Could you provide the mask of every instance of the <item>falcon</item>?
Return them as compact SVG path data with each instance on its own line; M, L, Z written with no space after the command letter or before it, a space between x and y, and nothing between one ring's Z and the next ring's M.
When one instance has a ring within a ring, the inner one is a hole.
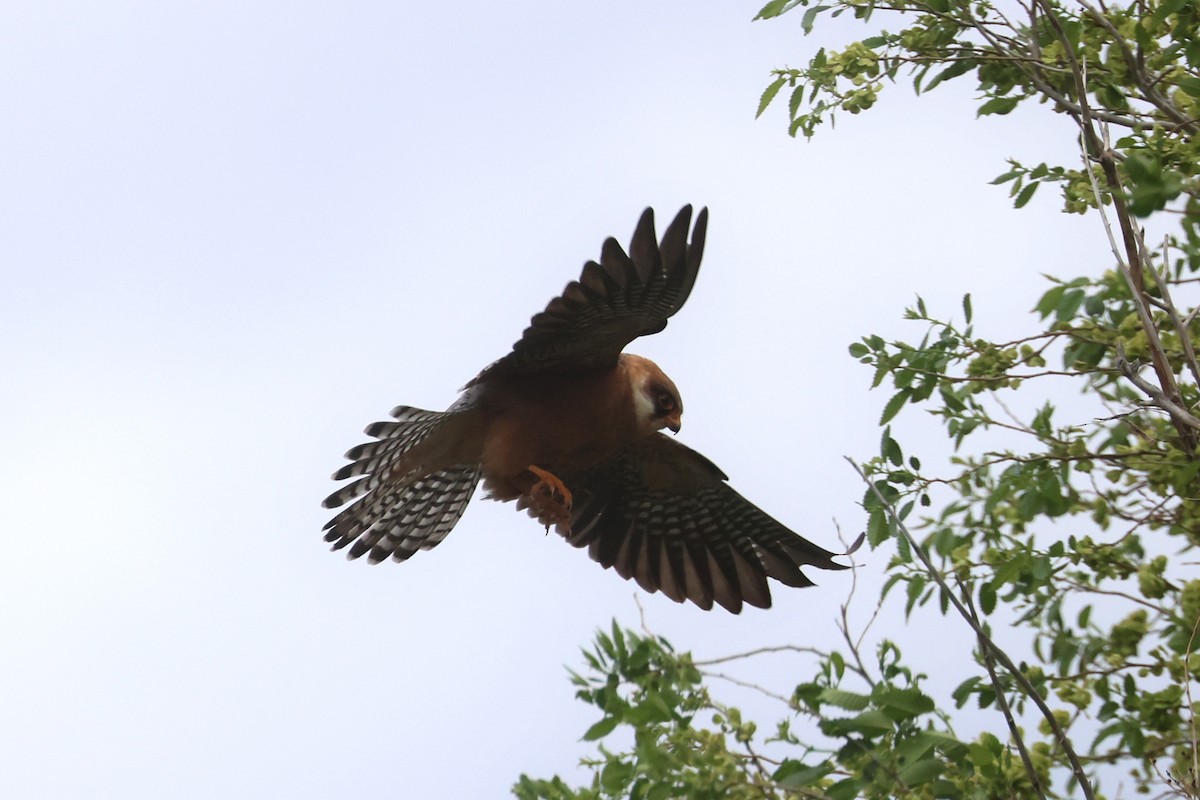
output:
M767 578L795 588L813 585L800 568L845 569L831 553L797 535L737 493L714 463L663 433L680 431L683 405L677 386L652 360L621 351L637 337L661 332L690 295L700 266L709 215L701 209L688 237L693 208L685 205L657 241L652 208L640 215L627 253L613 237L604 242L599 261L586 262L581 275L534 317L510 352L467 382L460 397L444 413L398 405L387 419L364 429L373 440L350 449L334 480L354 479L324 499L325 508L343 508L325 527L325 539L335 551L349 546L348 557L401 561L440 543L458 522L481 480L488 497L513 502L577 548L587 548L591 558L651 593L660 591L676 602L689 601L708 611L715 603L736 614L747 604L766 609L772 604Z

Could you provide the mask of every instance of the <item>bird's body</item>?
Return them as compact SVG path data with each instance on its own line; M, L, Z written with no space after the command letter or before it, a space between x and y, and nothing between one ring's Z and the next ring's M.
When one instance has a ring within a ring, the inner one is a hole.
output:
M639 423L630 389L632 357L623 356L613 368L572 373L551 373L524 378L502 377L483 380L467 391L479 391L477 402L485 422L484 449L481 460L485 488L496 500L515 500L529 490L529 484L524 478L531 464L558 475L574 474L592 464L611 459L636 439L654 432L654 428Z
M841 570L830 553L796 535L736 494L716 465L661 433L662 428L679 431L683 406L676 385L650 360L620 351L632 338L661 330L687 298L699 267L708 213L700 212L690 246L686 240L691 208L686 206L657 243L649 208L638 224L628 256L612 238L605 242L600 263L588 262L581 277L537 316L510 353L481 372L445 413L398 406L391 421L374 423L365 431L377 439L349 450L350 463L334 474L335 479L358 477L325 500L330 508L358 499L328 523L326 537L336 549L350 545L349 557L403 560L442 541L460 517L481 478L490 497L516 503L578 547L587 546L593 558L647 589L710 608L714 601L736 613L744 602L768 608L767 576L793 586L812 585L798 569L801 564Z

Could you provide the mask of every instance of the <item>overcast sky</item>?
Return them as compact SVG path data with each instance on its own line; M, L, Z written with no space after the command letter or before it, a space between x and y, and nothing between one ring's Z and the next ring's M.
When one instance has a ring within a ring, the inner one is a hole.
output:
M983 335L1026 332L1042 272L1074 274L1081 258L1104 253L1092 221L1063 218L1048 194L1020 213L991 181L1011 154L1034 162L1070 153L1070 125L1046 111L976 122L969 87L949 87L915 103L897 86L894 97L806 143L786 137L783 106L752 118L771 67L802 63L816 48L862 32L847 20L803 38L798 15L752 24L758 2L457 3L9 2L0 16L0 493L5 555L0 561L0 786L4 796L48 798L499 798L520 773L572 775L595 711L576 702L566 674L597 627L638 621L634 588L508 506L476 500L445 544L402 565L349 562L320 541L330 476L363 427L399 403L442 409L481 367L505 353L529 320L613 234L626 243L642 208L654 205L663 224L686 202L712 210L703 270L688 305L662 334L634 344L675 379L688 409L680 439L715 460L742 494L818 544L838 550L834 518L850 538L862 528L861 488L842 457L875 454L884 392L868 392L871 372L846 356L846 345L869 332L920 338L900 314L916 293L949 315L970 290ZM732 616L641 594L649 626L706 657L772 643L832 646L849 573L816 573L817 589L775 588L775 608ZM779 661L754 677L783 686L807 676L796 661ZM886 553L860 553L862 594L878 584Z

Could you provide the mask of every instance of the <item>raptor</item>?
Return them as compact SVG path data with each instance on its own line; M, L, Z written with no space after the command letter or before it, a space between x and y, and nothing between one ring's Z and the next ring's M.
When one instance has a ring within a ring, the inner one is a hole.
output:
M652 208L640 216L627 253L613 237L604 242L599 260L586 263L580 276L536 315L510 352L468 382L457 401L443 412L398 406L389 420L373 423L364 432L373 439L346 452L349 463L333 474L335 480L353 479L324 500L326 508L344 507L325 527L325 540L354 558L402 561L441 542L458 522L481 480L489 497L515 503L604 566L654 592L710 610L715 603L736 614L746 604L767 609L772 603L767 578L794 588L813 585L800 568L843 569L830 552L799 536L738 494L713 462L663 433L680 431L684 403L676 386L653 361L622 350L637 337L661 332L689 297L700 267L708 219L707 208L698 213L688 241L693 208L685 206L657 240Z

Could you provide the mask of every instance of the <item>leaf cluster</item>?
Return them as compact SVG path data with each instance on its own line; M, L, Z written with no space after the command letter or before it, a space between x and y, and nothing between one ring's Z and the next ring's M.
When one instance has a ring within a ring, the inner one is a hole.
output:
M689 654L677 654L664 638L627 631L614 621L610 633L597 632L593 648L583 653L588 673L571 675L578 699L598 709L603 716L582 735L585 741L609 741L631 733L631 743L611 750L601 744L598 756L584 762L594 772L591 785L572 790L558 777L546 781L522 775L513 791L520 800L601 800L607 798L631 798L635 800L665 800L679 798L751 800L771 791L772 779L750 746L756 735L756 724L742 720L740 710L715 704Z

